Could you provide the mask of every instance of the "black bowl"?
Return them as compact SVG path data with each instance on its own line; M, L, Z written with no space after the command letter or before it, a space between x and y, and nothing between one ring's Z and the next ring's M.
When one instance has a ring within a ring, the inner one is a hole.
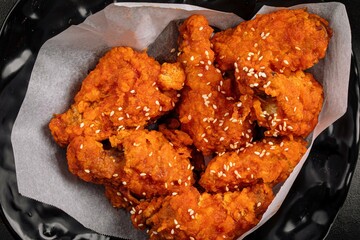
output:
M45 1L19 0L11 12L0 32L0 171L0 199L2 217L15 239L115 239L98 234L86 228L62 211L56 208L33 200L20 195L17 188L14 159L10 138L12 127L26 92L29 79L38 51L45 41L73 24L81 23L87 16L102 9L114 1L91 0L69 0ZM306 162L279 211L265 224L246 238L247 240L272 239L317 240L325 237L346 197L357 160L359 151L359 78L354 56L351 63L351 70L347 113L323 132L316 140L312 150ZM158 2L187 3L224 11L234 12L245 19L249 19L263 5L289 6L297 4L317 1L259 1L207 0L171 1L155 1Z

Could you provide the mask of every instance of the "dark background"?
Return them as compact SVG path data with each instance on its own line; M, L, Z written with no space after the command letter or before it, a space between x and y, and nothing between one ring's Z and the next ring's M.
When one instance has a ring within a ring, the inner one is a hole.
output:
M360 239L360 164L358 164L354 174L348 196L335 221L326 238L326 240L351 240ZM347 9L352 31L352 37L353 51L357 61L359 64L360 60L360 1L349 1L351 0L343 1L345 0L339 1L345 4ZM2 25L7 15L17 1L15 0L0 0L0 26ZM13 239L0 218L0 239L7 240L11 240ZM358 68L360 67L358 63Z

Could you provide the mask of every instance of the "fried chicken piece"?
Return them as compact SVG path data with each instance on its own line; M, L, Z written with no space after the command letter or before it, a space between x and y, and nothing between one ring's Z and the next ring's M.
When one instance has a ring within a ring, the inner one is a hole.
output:
M75 101L72 105L69 110L62 114L58 114L54 116L49 125L52 134L56 142L61 146L66 146L75 136L91 136L98 140L103 140L116 133L116 131L131 128L142 127L148 123L148 121L158 117L173 109L178 99L176 90L179 90L185 81L185 77L182 69L179 64L165 64L162 66L144 52L137 52L130 48L126 47L116 47L107 52L100 60L96 67L84 80L80 90L75 97Z
M149 202L140 203L135 209L132 219L134 225L139 228L149 227L149 231L150 239L196 239L200 240L225 239L234 239L242 234L257 224L273 198L273 194L271 188L262 184L243 189L241 192L233 192L221 193L213 195L206 193L200 194L196 188L189 188L175 196L169 196L162 198L156 198Z
M209 163L199 182L201 186L210 192L220 192L233 191L254 184L263 182L273 186L280 182L285 181L306 151L307 142L302 139L289 140L285 138L281 139L277 138L266 138L261 142L255 142L247 147L238 151L227 152L220 156L213 158Z
M179 49L181 53L177 60L183 64L186 75L186 80L178 110L182 130L189 134L193 140L196 147L205 155L209 155L214 152L222 152L231 149L238 149L252 138L252 124L248 120L252 99L250 96L242 96L240 101L236 101L232 89L231 79L223 79L221 72L213 65L214 59L214 54L211 49L210 36L214 30L209 26L205 17L198 15L193 15L186 20L179 28L180 34L180 42Z
M284 72L308 69L324 57L332 32L326 20L314 14L310 14L304 9L293 10L285 9L267 14L259 14L252 20L242 22L235 28L216 33L212 40L217 62L221 70L233 70L235 61L242 68L253 69L255 73L261 71L261 67L269 68L277 72Z
M282 74L275 73L269 76L266 85L261 85L252 88L256 96L253 105L254 115L257 121L258 125L267 129L265 136L291 135L306 137L312 132L318 122L318 117L322 108L323 98L323 92L322 87L314 78L310 73L305 73L301 71L293 72L288 78Z
M124 130L115 135L110 137L111 146L109 150L104 149L104 145L92 137L87 137L79 136L73 139L68 147L67 154L68 163L70 172L86 181L99 184L103 184L107 186L107 195L110 199L113 205L123 206L123 203L113 198L117 192L122 193L116 195L130 198L130 196L139 199L147 199L155 196L168 195L190 186L194 183L193 175L189 159L191 151L187 146L178 144L177 147L167 140L162 133L156 131L140 130Z

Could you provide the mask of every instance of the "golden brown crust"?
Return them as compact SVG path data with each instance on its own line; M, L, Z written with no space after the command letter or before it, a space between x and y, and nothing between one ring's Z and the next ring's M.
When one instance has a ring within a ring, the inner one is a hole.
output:
M234 69L234 63L237 62L241 65L249 68L254 68L257 73L261 66L269 67L274 71L289 71L304 70L311 67L324 57L332 32L328 25L327 21L316 15L308 13L305 9L290 10L284 9L269 14L257 15L253 20L242 22L235 28L216 33L212 40L214 46L214 50L217 55L216 59L221 70L227 70Z
M300 160L307 148L307 142L301 139L292 140L275 138L266 138L261 142L256 142L238 151L227 152L212 159L209 163L199 182L204 189L209 192L219 192L236 191L244 187L258 183L265 183L273 186L280 182L283 182L289 175Z
M248 116L250 112L251 101L251 97L243 96L239 101L235 101L235 97L231 89L230 79L223 79L221 72L213 65L214 53L211 48L210 37L213 31L209 25L205 17L198 15L193 15L186 20L180 27L180 45L179 49L181 53L178 60L183 63L186 75L186 81L181 100L178 109L181 125L181 129L186 132L192 137L195 147L201 151L204 155L209 155L214 152L222 152L227 150L239 148L247 142L251 141L252 135L252 125L248 120Z
M96 67L84 80L80 90L75 97L75 102L67 112L55 115L49 125L51 131L56 142L61 146L65 146L76 136L84 135L93 137L98 140L103 140L114 134L119 130L130 128L143 127L151 120L163 115L167 112L174 108L178 98L175 89L180 89L184 80L182 69L178 64L168 64L164 65L165 70L161 68L160 64L150 57L144 52L138 52L126 47L118 47L112 49L102 57ZM176 84L170 85L168 83L173 77ZM163 77L166 72L166 82Z
M241 191L237 192L220 193L213 195L206 193L200 194L196 188L189 188L177 195L163 198L156 198L149 202L140 203L136 208L132 217L133 224L139 228L150 227L149 231L150 239L233 239L257 224L261 217L262 213L272 201L273 197L271 188L265 185L256 185L250 188L246 188Z

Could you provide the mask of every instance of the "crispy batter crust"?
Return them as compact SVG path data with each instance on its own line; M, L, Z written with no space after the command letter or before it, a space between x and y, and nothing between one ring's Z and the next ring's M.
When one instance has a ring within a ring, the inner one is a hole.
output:
M176 90L180 89L185 79L183 71L179 64L165 64L162 66L144 52L138 52L126 47L117 47L112 49L102 57L96 67L84 80L80 90L75 97L75 101L68 111L62 114L58 114L54 116L49 125L52 134L56 142L62 146L66 146L75 136L91 136L98 140L103 140L114 134L119 130L139 127L143 128L149 121L163 115L167 112L174 108L175 104L178 100Z
M200 194L196 188L189 188L177 195L163 198L156 198L149 202L140 203L136 208L132 217L133 224L139 228L144 228L145 224L150 227L149 231L150 239L233 239L257 224L266 208L271 203L273 196L271 188L263 184L261 185L255 185L250 188L246 188L238 192L234 192L220 193L213 195L206 193Z
M259 71L261 66L268 67L275 71L289 71L304 70L311 67L325 56L326 50L333 31L328 27L328 22L322 18L316 15L308 13L305 9L292 10L284 9L269 14L257 15L253 20L242 22L235 28L216 33L212 40L214 46L214 50L217 55L216 59L221 70L227 70L234 69L234 63L237 62L241 65Z
M202 187L207 191L212 192L219 192L234 191L250 185L263 182L273 186L278 183L283 181L287 178L299 161L307 149L307 142L301 139L289 140L290 139L268 138L261 142L257 142L239 151L228 152L212 159L209 163L199 182Z
M221 72L213 65L214 57L214 53L211 48L210 37L214 30L209 26L205 17L198 15L193 15L186 20L180 27L180 44L179 49L181 53L178 60L183 64L186 75L186 81L181 100L178 109L181 125L181 129L189 134L192 138L196 147L205 155L209 155L214 152L222 152L227 150L239 148L247 142L251 140L252 134L252 125L248 120L248 116L250 112L251 98L244 95L237 101L231 88L231 79L223 79Z

